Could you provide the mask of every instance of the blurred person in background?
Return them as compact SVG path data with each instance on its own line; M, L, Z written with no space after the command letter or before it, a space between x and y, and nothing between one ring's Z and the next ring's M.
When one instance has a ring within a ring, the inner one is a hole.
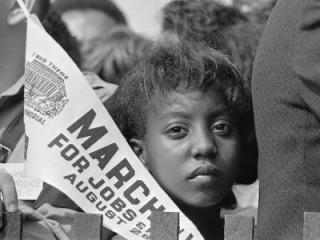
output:
M179 37L187 40L204 42L213 48L220 50L229 56L231 61L244 76L249 86L250 84L251 74L254 57L262 30L262 26L253 22L237 8L233 6L227 6L211 0L173 0L166 5L162 10L163 15L162 26L163 31L176 34Z
M104 42L100 44L87 57L83 65L83 69L87 71L95 72L104 80L111 83L118 84L120 80L127 71L132 68L135 61L150 47L152 42L148 39L134 32L125 26L118 26L113 28L107 35Z
M47 32L65 51L71 58L78 67L82 70L83 61L80 50L80 45L79 41L75 38L62 18L60 13L56 10L51 5L47 13L43 18L42 23L43 26ZM115 90L117 87L116 85L103 82L93 72L88 69L83 71L87 80L98 96L102 101L106 100Z
M23 155L24 151L24 136L23 113L23 95L24 75L25 57L26 31L26 24L24 14L15 0L1 0L0 3L0 68L0 163L23 163L24 159ZM4 201L4 209L10 212L14 212L18 210L18 206L17 195L12 177L5 171L1 168L0 175L0 192ZM38 15L41 20L46 16L49 8L49 0L36 1L32 0L26 0L25 3L29 11ZM3 205L0 201L0 217L2 217ZM0 221L1 225L2 228L2 221Z
M79 41L81 56L84 62L87 58L87 57L91 55L93 51L101 45L99 44L104 44L105 39L108 37L108 33L115 27L120 25L125 27L127 24L127 20L122 12L112 0L55 0L53 3L53 8L61 14L63 20L66 24L72 35Z
M24 150L25 144L24 137L23 112L23 94L25 62L26 32L26 26L25 15L15 0L0 0L0 50L1 54L0 59L0 159L2 163L24 163ZM24 239L58 239L66 239L65 234L60 225L53 220L54 216L66 217L67 213L71 214L72 210L59 209L49 204L42 204L36 211L21 202L19 209L26 215L30 222L24 225L23 235ZM55 15L48 15L50 8L50 4L49 0L25 0L26 7L32 13L36 13L39 17L40 21L47 21L46 28L51 28L53 37L60 41L68 42L69 35L64 35L60 33L67 33L67 29L56 29L55 26L62 26L62 22L56 21ZM12 176L1 168L0 173L0 192L3 198L0 202L0 219L3 211L14 212L18 210L18 202L17 195ZM103 100L111 95L116 89L116 85L105 83L92 74L86 76L93 89L98 90L98 94ZM62 197L58 194L47 195L49 199L65 206L74 204L73 202L61 193ZM51 187L46 184L43 192L40 196L46 196L46 190ZM2 200L4 201L4 210L2 207ZM2 227L2 221L0 221L0 227ZM57 30L59 34L55 35ZM76 45L72 48L76 49Z
M81 65L81 58L79 44L77 40L70 32L68 28L62 19L60 14L56 11L51 9L48 14L47 13L42 22L42 23L45 29L48 33L50 35L55 39L55 41L59 43L72 59L77 65L80 69Z
M24 140L23 136L24 128L22 123L23 113L23 87L25 59L26 25L23 12L14 0L2 0L0 27L0 46L1 50L0 65L0 146L2 146L0 152L0 162L23 162ZM50 10L50 5L49 1L43 0L27 0L25 2L30 11L36 13L44 24L45 29L47 29L51 35L64 49L78 65L80 65L79 50L77 43L71 35L59 16ZM91 77L91 82L95 82L97 86L104 83L100 81L96 81ZM12 138L13 134L16 137Z
M0 3L0 62L0 147L0 163L13 162L23 162L24 142L23 109L23 96L24 74L25 62L26 24L24 15L18 4L13 0L1 0ZM37 14L41 20L45 17L49 9L49 0L43 0L39 1L33 0L26 0L26 5L30 11Z

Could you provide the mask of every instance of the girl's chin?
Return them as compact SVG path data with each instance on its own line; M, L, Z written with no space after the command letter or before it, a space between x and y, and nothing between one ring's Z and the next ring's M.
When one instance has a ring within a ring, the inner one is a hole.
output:
M199 197L201 196L197 197L193 196L192 199L184 199L181 201L176 202L178 206L185 208L205 208L212 207L217 205L221 202L222 198L220 197L205 196Z
M190 203L190 206L200 208L206 208L215 206L219 204L221 200L203 200L201 201L197 201L192 204L192 206Z

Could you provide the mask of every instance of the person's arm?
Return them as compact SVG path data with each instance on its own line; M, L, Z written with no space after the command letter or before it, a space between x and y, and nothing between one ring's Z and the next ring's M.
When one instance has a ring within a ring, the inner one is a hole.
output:
M3 169L0 169L0 189L2 197L0 204L0 227L2 227L2 220L3 212L5 211L10 212L14 212L18 211L18 199L14 181L11 175Z
M303 0L308 2L302 10L300 16L298 16L299 22L299 28L296 37L294 60L293 58L294 69L300 80L302 85L300 95L302 99L306 104L312 113L320 120L320 1L310 0Z

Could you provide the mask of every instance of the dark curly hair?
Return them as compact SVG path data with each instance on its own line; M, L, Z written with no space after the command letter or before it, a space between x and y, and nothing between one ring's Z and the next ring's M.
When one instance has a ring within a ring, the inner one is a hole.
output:
M223 5L212 0L173 0L165 6L162 10L163 17L162 22L162 28L164 32L174 33L180 38L204 43L227 54L232 62L244 76L246 83L250 86L252 66L259 40L263 27L259 24L251 21L236 7Z
M186 39L190 39L196 41L201 41L210 42L211 40L209 33L214 33L219 31L223 28L236 24L237 22L247 20L246 16L244 15L236 8L223 5L212 0L173 0L166 5L162 10L163 15L162 24L162 30L176 33L180 36ZM214 48L219 46L210 46Z
M146 119L147 113L152 106L155 93L159 92L165 96L173 91L184 92L199 90L206 93L213 85L218 87L223 94L229 107L235 112L240 130L243 154L240 175L237 182L246 183L254 181L256 177L257 149L253 125L251 98L249 91L243 83L241 76L236 69L227 59L223 54L211 48L197 44L166 38L155 43L140 60L135 66L124 78L116 93L104 104L127 140L129 140L134 137L138 138L142 138L145 133Z
M63 21L60 14L56 11L54 10L50 10L43 20L42 23L45 29L51 37L53 37L58 44L64 49L80 69L81 66L81 57L79 44L75 37L72 36L66 25Z

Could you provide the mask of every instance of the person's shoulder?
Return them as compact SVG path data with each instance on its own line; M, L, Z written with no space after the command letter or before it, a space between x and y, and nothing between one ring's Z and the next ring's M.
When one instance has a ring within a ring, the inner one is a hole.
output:
M92 88L96 93L102 102L103 102L109 98L116 90L118 86L115 84L110 83L106 82L101 79L95 74L91 72L83 72L84 75L86 79Z

